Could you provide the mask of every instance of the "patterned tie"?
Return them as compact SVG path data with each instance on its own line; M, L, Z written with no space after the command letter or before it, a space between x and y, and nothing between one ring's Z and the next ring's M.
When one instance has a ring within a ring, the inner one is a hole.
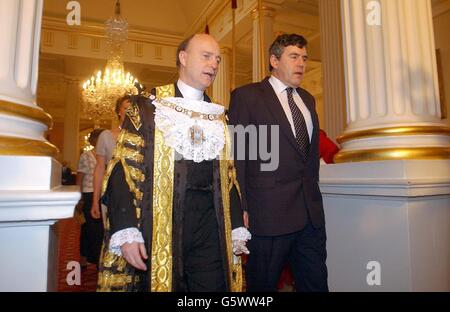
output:
M301 150L305 156L305 160L309 151L310 145L309 137L305 120L303 115L301 111L296 104L293 97L293 88L291 87L286 88L287 94L288 102L292 115L295 131L296 136L296 140Z

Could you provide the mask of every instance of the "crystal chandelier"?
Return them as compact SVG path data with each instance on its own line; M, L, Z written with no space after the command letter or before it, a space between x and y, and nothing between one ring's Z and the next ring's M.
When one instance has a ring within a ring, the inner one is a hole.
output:
M138 81L129 73L125 73L123 62L123 51L128 38L128 23L120 16L120 2L117 0L115 6L115 16L107 20L105 24L106 37L106 41L108 49L108 60L103 73L99 71L89 79L84 82L82 94L83 100L83 110L89 118L94 120L95 126L98 127L101 119L111 118L115 115L114 110L116 100L127 93L137 94L137 90L134 85Z

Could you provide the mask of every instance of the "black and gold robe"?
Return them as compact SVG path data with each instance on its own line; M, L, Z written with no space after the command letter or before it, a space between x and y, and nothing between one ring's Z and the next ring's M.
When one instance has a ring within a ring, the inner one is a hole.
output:
M165 146L162 133L155 126L154 118L155 108L151 99L175 96L183 97L175 83L152 90L151 94L145 93L132 97L132 105L127 109L126 116L113 158L109 164L103 184L102 200L108 210L105 226L105 237L99 269L98 291L186 291L183 273L183 248L182 244L183 226L183 209L186 189L188 166L194 165L185 160L175 160L173 148ZM229 153L230 146L227 131L225 126L226 142L221 160L212 160L212 180L213 204L216 214L219 232L219 243L221 247L226 286L228 291L242 291L242 270L240 260L235 264L232 252L231 229L243 226L240 196L233 162L227 159L224 153ZM143 235L149 257L146 264L148 268L146 272L135 269L122 257L109 252L109 241L111 236L118 231L133 227L138 228ZM211 101L205 94L205 101Z

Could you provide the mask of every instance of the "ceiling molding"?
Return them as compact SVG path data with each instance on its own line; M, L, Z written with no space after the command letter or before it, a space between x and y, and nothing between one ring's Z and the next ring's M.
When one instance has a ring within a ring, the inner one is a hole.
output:
M105 25L101 23L83 22L83 24L79 26L69 26L64 18L60 18L48 17L44 16L42 22L42 29L47 30L70 32L75 32L79 35L104 38L105 32ZM161 32L141 30L129 28L128 33L128 37L129 41L133 41L177 47L180 42L182 41L183 37L170 34L165 34Z
M224 5L218 7L216 11L212 14L211 19L208 19L208 22L210 33L220 42L231 32L232 28L231 22L232 18L232 12L231 5L229 1L223 1ZM251 12L257 5L257 0L238 0L238 8L236 9L235 20L236 26L243 20L249 17Z
M185 37L198 32L202 30L205 26L206 19L209 25L215 18L220 13L225 9L227 5L230 5L230 1L216 0L212 0L202 11L191 26L187 30L185 33Z

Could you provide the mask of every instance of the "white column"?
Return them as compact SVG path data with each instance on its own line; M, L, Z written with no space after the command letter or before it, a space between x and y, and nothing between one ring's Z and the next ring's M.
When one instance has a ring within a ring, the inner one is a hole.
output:
M0 26L2 30L2 45L9 48L0 50L0 99L6 101L28 105L36 105L35 100L37 81L38 59L41 19L37 17L42 13L43 1L28 1L4 0L0 2Z
M328 137L334 140L343 133L345 125L345 85L343 64L344 62L342 40L342 32L340 10L340 0L319 0L319 9L321 45L321 57L322 65L324 112L324 125L321 126L327 133Z
M57 149L45 141L44 133L51 124L51 117L40 108L36 106L36 96L41 18L43 1L27 1L5 0L0 2L0 28L2 32L0 55L0 144L2 144L2 150L1 154L32 153L26 149L31 145L34 150L33 154L56 156Z
M52 118L36 105L36 93L38 69L39 46L43 4L43 0L0 0L0 28L2 33L0 44L0 249L5 256L0 258L0 291L38 291L55 290L57 273L57 244L52 226L58 219L67 218L73 216L73 208L80 196L76 188L60 187L61 175L61 165L54 159L59 151L45 139L44 135L52 123Z
M63 155L63 159L68 162L69 165L72 170L76 170L79 156L79 125L81 105L81 94L80 81L77 79L66 77L67 89L67 93L65 106L64 125L64 136Z
M214 81L213 86L213 101L219 104L223 105L228 109L231 87L231 49L227 47L221 47L221 57L222 57L218 72Z
M329 283L331 291L449 291L450 251L450 152L449 129L445 127L440 117L430 0L341 0L343 31L347 112L347 130L340 139L343 149L335 158L338 164L321 166L320 183L323 198L327 229L327 240ZM380 25L370 25L380 13Z
M253 82L261 81L268 73L269 65L269 58L268 51L273 40L273 33L274 35L273 27L275 15L275 11L273 8L262 6L261 10L257 8L252 11L253 27L253 39L252 43L253 63ZM259 18L259 14L261 14L261 22Z
M344 36L346 92L347 98L347 129L340 139L344 149L336 157L337 162L364 160L416 158L450 158L449 130L441 118L431 7L430 0L402 0L390 1L342 0L342 12ZM381 15L381 25L370 25L367 20L376 13ZM378 2L379 6L367 10L367 5Z

